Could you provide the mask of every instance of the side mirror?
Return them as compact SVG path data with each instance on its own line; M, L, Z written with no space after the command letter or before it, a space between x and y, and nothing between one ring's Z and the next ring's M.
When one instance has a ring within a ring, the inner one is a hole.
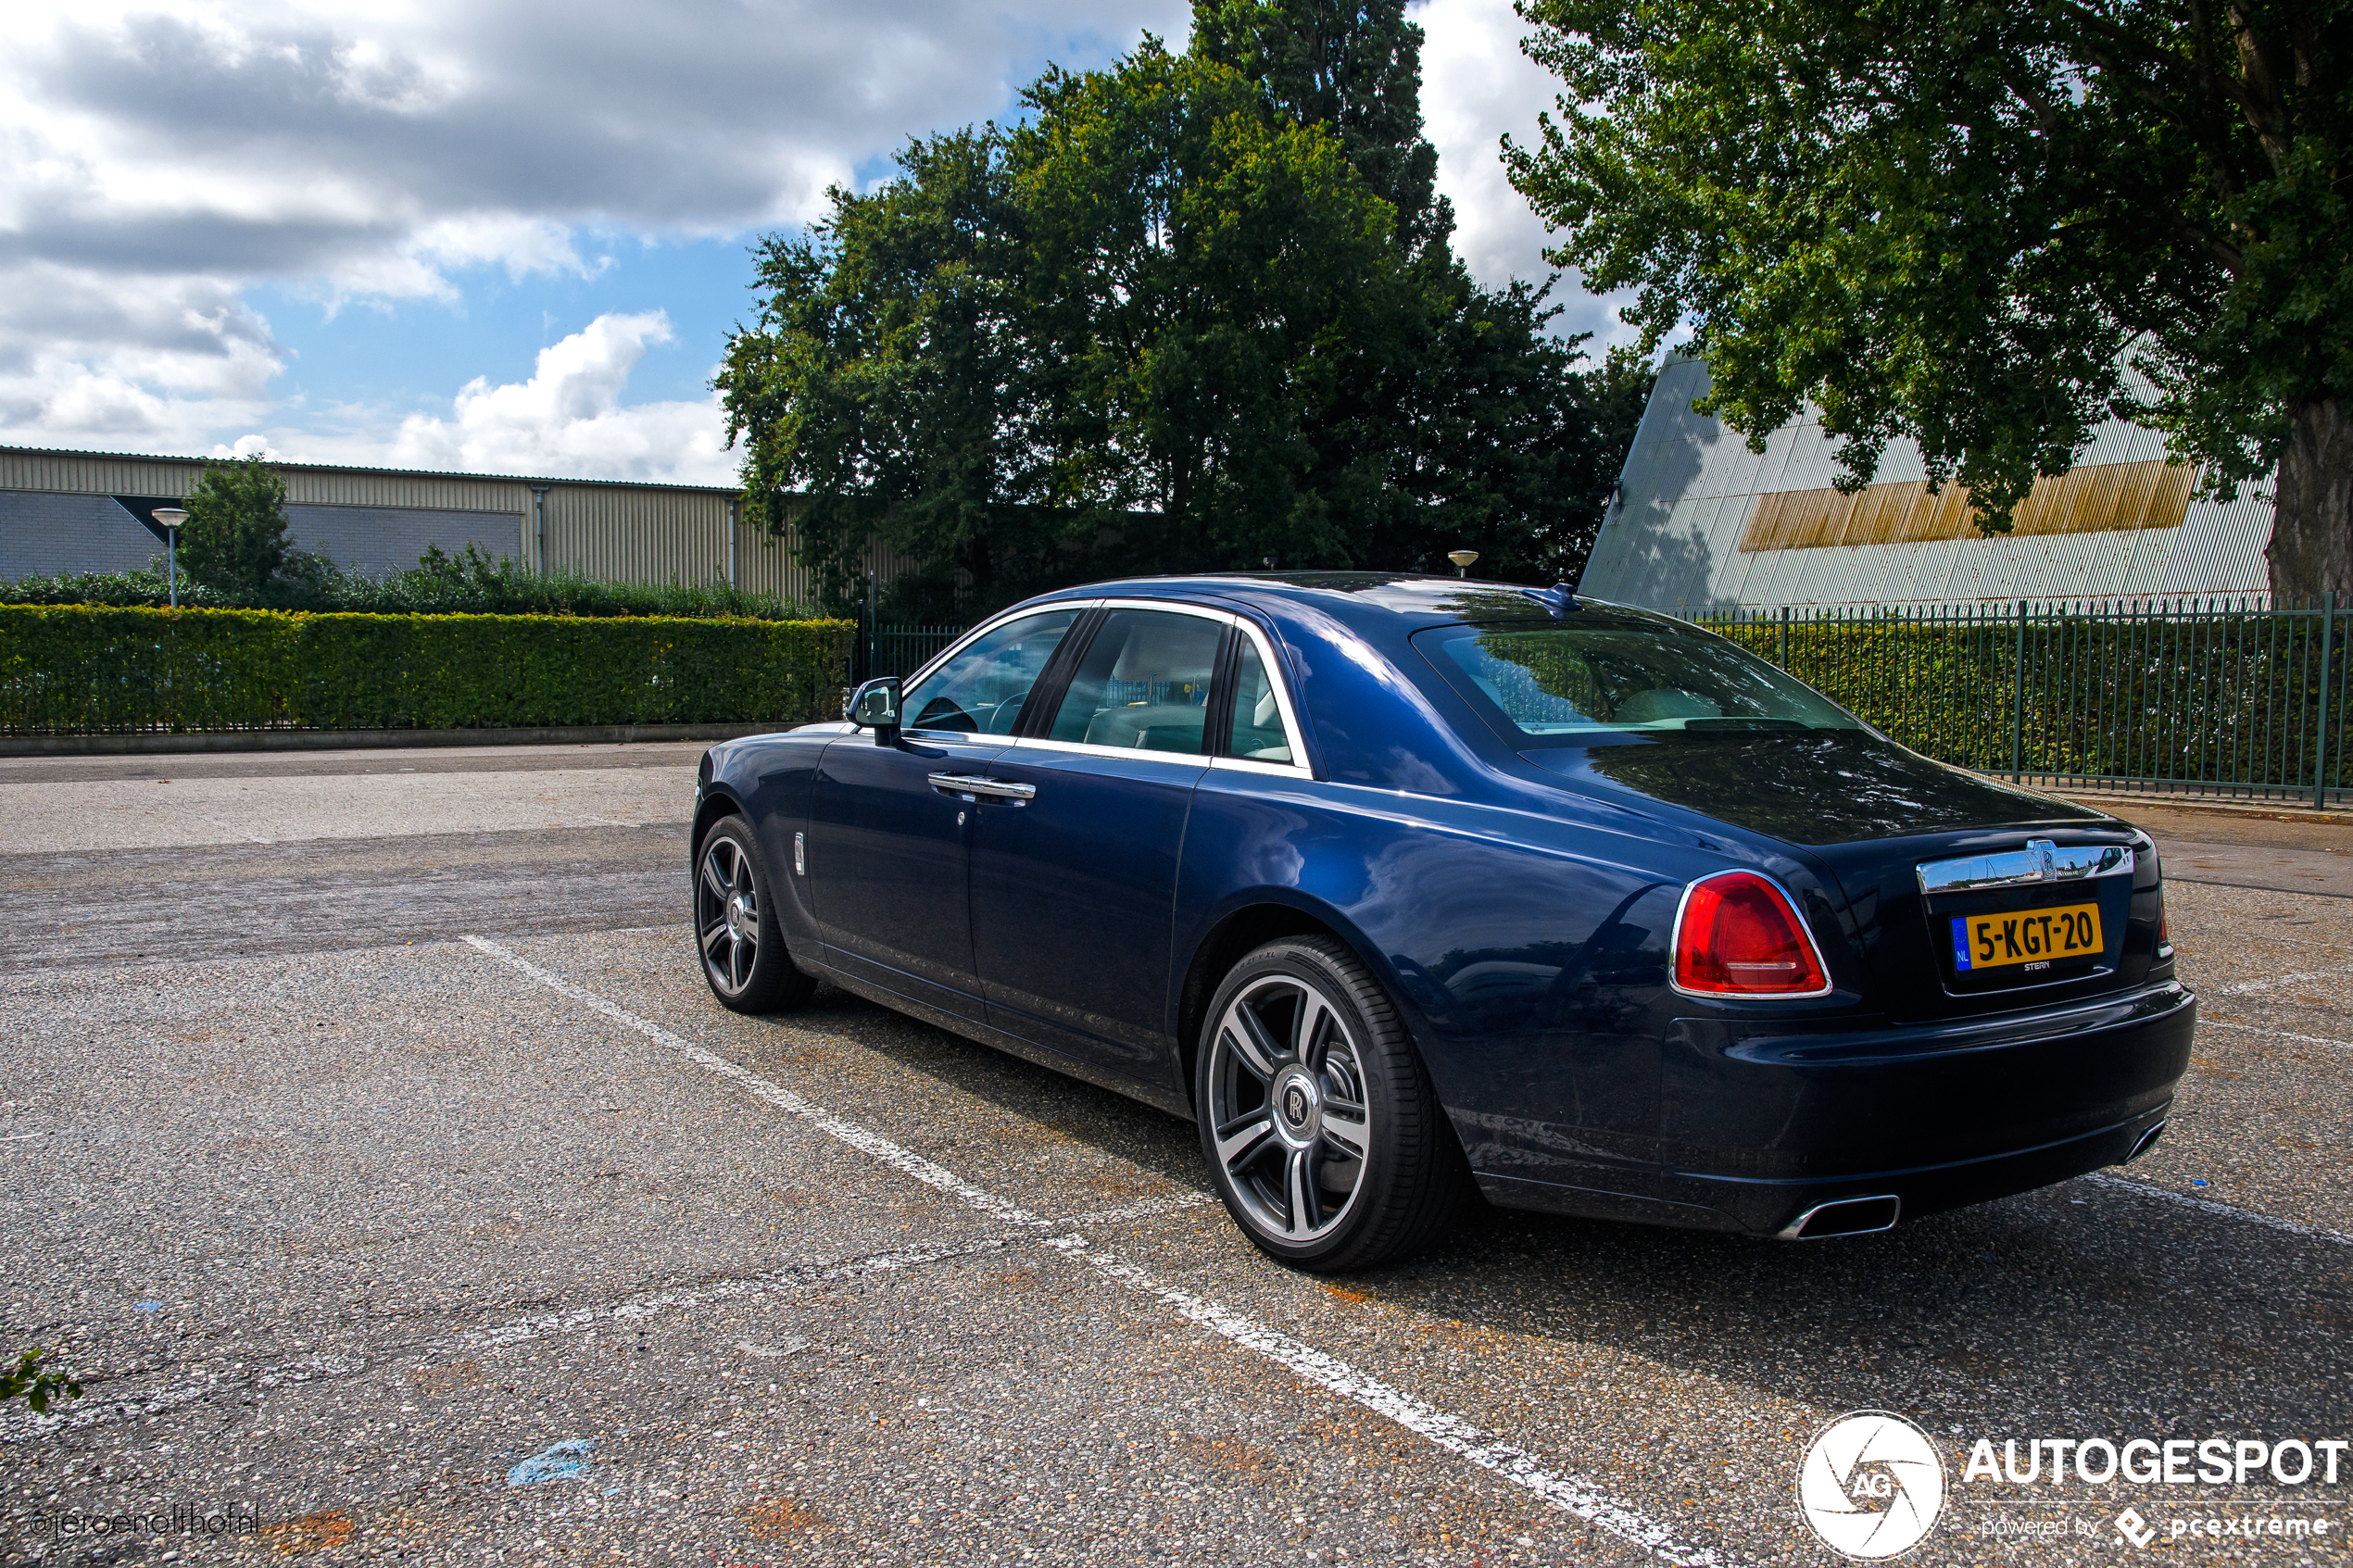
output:
M856 689L847 708L845 717L854 726L875 729L876 745L891 745L897 740L900 725L900 683L897 677L871 680Z

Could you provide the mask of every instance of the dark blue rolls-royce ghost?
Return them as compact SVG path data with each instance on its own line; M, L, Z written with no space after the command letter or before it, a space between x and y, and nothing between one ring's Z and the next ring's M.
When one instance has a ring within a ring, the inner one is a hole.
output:
M794 1006L821 980L1194 1120L1214 1183L1237 1222L1270 1255L1306 1269L1361 1268L1424 1245L1474 1191L1500 1205L1796 1238L1862 1233L2132 1160L2158 1136L2191 1047L2196 999L2176 979L2151 840L2106 814L1993 784L1912 754L1779 670L1687 623L1553 591L1430 578L1336 573L1133 580L1037 598L995 617L912 678L860 687L846 721L720 744L704 759L692 835L695 923L705 976L724 1005L749 1012Z

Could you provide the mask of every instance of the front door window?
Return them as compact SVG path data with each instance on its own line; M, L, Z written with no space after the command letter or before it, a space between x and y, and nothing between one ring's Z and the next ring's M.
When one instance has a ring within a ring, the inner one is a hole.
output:
M1015 620L983 634L902 695L901 710L909 729L1009 736L1052 651L1078 617L1077 609L1058 609Z

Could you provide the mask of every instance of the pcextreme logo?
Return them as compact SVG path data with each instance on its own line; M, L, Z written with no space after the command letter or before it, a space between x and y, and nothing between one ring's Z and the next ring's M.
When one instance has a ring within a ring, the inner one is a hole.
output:
M1944 1500L1945 1480L1942 1461L1926 1433L1903 1416L1881 1411L1861 1411L1836 1419L1816 1435L1801 1460L1796 1488L1799 1509L1817 1536L1832 1549L1856 1560L1877 1560L1897 1556L1919 1543L1933 1526Z

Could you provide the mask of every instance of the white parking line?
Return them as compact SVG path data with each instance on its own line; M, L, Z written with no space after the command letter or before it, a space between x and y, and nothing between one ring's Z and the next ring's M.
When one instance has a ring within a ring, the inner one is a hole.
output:
M1331 1392L1408 1429L1603 1531L1632 1543L1677 1568L1711 1568L1736 1559L1679 1539L1672 1528L1650 1518L1575 1475L1543 1469L1533 1456L1341 1361L1214 1302L1177 1290L1112 1254L1092 1249L1080 1236L1042 1238L1047 1246L1173 1308L1190 1321ZM1049 1223L864 1127L843 1120L761 1077L564 980L494 942L470 935L464 941L536 981L726 1078L883 1162L1010 1224L1036 1232L1052 1228Z
M739 1299L899 1271L1003 1248L1007 1243L992 1236L976 1242L919 1245L830 1265L787 1267L748 1278L645 1293L563 1311L523 1318L464 1333L448 1344L427 1347L427 1353L501 1348L548 1336L594 1328L604 1323L641 1321L715 1301Z
M2353 1041L2342 1040L2269 1029L2260 1026L2237 1023L2211 1018L2201 1018L2199 1022L2200 1026L2226 1029L2264 1035L2273 1038L2330 1046L2344 1048L2353 1048Z
M2197 1198L2178 1191L2124 1178L2092 1173L2081 1180L2158 1199L2221 1217L2226 1217L2307 1238L2353 1247L2353 1236L2295 1221Z
M2353 965L2338 965L2315 971L2294 972L2222 988L2214 994L2221 996L2239 996L2266 991L2309 981L2339 977L2353 973Z
M748 1277L640 1293L560 1312L510 1320L434 1340L401 1342L376 1347L378 1366L393 1359L442 1358L463 1352L500 1348L559 1334L590 1331L610 1324L648 1320L705 1304L794 1291L1001 1250L1010 1243L1000 1236L954 1243L916 1245L832 1262L789 1266ZM43 1434L156 1414L224 1391L270 1388L332 1376L353 1376L368 1371L371 1363L356 1354L312 1354L242 1375L210 1374L159 1387L82 1401L48 1413L18 1409L0 1416L0 1444L19 1444Z
M139 1395L75 1402L69 1407L47 1414L18 1410L0 1419L0 1443L14 1445L58 1429L74 1430L116 1421L151 1416L231 1388L273 1388L330 1376L346 1376L365 1369L365 1361L357 1356L321 1354L303 1357L244 1375L208 1374L189 1382Z
M1068 1216L1055 1222L1060 1228L1120 1223L1131 1220L1155 1217L1214 1204L1218 1200L1209 1193L1193 1192L1166 1197L1143 1199L1126 1204Z

